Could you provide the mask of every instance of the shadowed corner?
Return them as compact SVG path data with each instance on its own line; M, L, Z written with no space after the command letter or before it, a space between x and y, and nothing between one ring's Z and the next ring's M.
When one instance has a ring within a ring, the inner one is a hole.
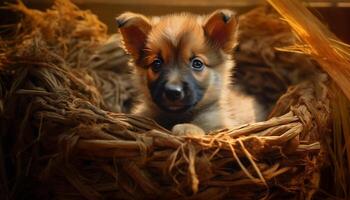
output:
M244 199L250 199L267 197L276 198L306 199L311 198L319 187L320 170L328 161L325 156L329 154L338 172L335 172L338 191L325 191L340 197L348 197L349 185L346 178L348 172L349 152L345 156L343 150L348 141L348 100L334 84L330 85L330 78L324 73L315 70L316 75L311 79L301 81L290 87L275 104L270 120L249 124L232 129L219 130L201 138L188 136L182 137L174 136L151 120L138 116L127 114L129 108L123 109L138 93L131 86L124 52L118 46L110 45L105 27L92 13L80 10L73 6L67 7L57 1L56 7L46 11L39 12L28 9L29 13L35 16L34 20L29 20L22 31L27 35L12 41L13 46L3 45L5 41L1 39L0 54L5 59L0 59L1 65L5 69L0 71L1 97L3 110L1 114L1 151L0 162L2 194L15 199L34 197L73 199L77 197L92 199L117 197L126 199L163 197L170 199L186 197L201 199L210 197ZM255 22L268 19L274 22L264 11L259 18L253 18ZM119 56L114 54L111 58L107 52L115 51L119 52ZM269 71L259 68L260 73L273 73ZM97 57L92 66L90 62L92 57ZM319 141L323 136L327 136L326 141ZM245 51L244 46L240 46L240 52ZM337 60L337 66L342 64L342 60ZM119 62L108 65L119 58ZM318 191L327 197L333 197ZM243 53L239 59L244 60ZM346 52L342 47L336 47Z

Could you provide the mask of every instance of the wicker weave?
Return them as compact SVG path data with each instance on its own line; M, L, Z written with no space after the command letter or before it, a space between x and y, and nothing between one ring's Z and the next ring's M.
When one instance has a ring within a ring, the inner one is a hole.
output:
M278 100L267 121L244 125L231 130L219 130L203 137L175 136L150 120L139 116L121 113L128 112L136 100L137 92L130 84L130 72L125 55L117 44L113 45L108 39L105 26L90 12L80 10L68 2L58 0L52 9L45 12L30 10L20 4L12 8L25 14L18 34L13 41L2 41L0 50L1 116L1 131L3 142L4 155L10 155L10 159L3 157L3 171L7 176L3 194L16 198L69 199L206 199L255 199L263 198L280 199L310 199L318 189L320 180L320 171L325 163L326 153L323 139L330 133L329 82L325 74L315 73L292 87ZM114 52L112 59L103 57L109 52Z

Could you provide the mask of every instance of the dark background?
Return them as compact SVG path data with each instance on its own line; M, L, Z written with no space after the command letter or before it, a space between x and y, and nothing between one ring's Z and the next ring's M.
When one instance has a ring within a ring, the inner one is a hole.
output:
M262 0L73 0L73 2L83 9L89 9L99 17L99 19L108 25L110 33L116 32L116 28L114 18L124 11L130 11L142 13L148 15L160 15L170 13L186 11L201 14L205 14L219 8L229 8L235 10L239 13L245 12L259 5L266 3ZM340 1L342 0L308 0L307 3L312 11L317 16L342 40L350 44L350 0ZM7 25L15 23L18 18L15 14L5 9L0 9L0 35L12 34L7 31ZM44 9L52 5L53 0L22 0L27 6L33 8ZM0 0L0 5L4 6L6 2L13 3L17 0Z

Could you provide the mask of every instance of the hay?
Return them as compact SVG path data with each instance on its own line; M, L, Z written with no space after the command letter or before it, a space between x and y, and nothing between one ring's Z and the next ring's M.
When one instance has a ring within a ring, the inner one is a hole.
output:
M289 26L285 21L281 20L279 15L270 7L260 7L252 10L239 17L239 28L237 33L237 37L239 42L235 50L234 55L236 63L234 82L242 89L242 91L254 96L265 106L267 111L271 110L280 96L286 92L288 87L296 84L313 76L318 70L317 63L311 58L299 53L299 54L286 51L277 51L276 48L282 48L288 46L294 45L298 40L291 31Z
M324 71L328 73L332 79L331 88L331 96L333 127L333 141L328 141L325 145L330 156L331 166L334 167L334 179L330 181L333 185L327 187L332 188L336 195L345 199L350 199L350 182L349 178L350 172L350 143L349 139L350 123L350 91L349 87L350 83L350 50L349 45L343 43L332 33L309 11L299 3L284 0L280 1L268 0L271 4L284 18L290 25L299 37L304 41L305 45L295 45L282 49L285 51L294 51L308 54L315 58Z
M203 137L175 136L149 119L120 112L129 112L138 92L130 86L130 76L125 57L118 45L113 44L118 38L109 41L105 28L90 12L80 10L66 1L58 0L52 9L42 12L29 9L20 4L11 8L24 14L24 19L19 25L19 34L12 41L1 41L0 49L1 139L2 150L1 165L2 194L7 198L62 199L202 199L210 197L210 199L311 199L318 190L321 178L320 173L327 160L327 151L324 138L330 138L330 90L327 75L318 72L290 87L275 105L267 121L244 125L230 130L219 130ZM114 52L111 60L108 52Z

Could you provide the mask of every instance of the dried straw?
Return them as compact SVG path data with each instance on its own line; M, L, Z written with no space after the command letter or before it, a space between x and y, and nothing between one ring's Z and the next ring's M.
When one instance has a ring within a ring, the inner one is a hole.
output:
M304 41L307 46L298 46L294 48L304 53L306 52L311 54L319 62L321 66L332 78L342 90L349 100L350 98L350 88L348 87L350 84L350 49L349 45L343 43L332 33L299 1L285 0L277 1L279 0L267 0L281 15L285 19L302 41Z
M89 11L82 11L67 1L59 0L52 9L42 12L29 9L20 4L11 8L24 14L24 20L19 25L19 35L10 41L1 41L0 50L3 54L0 65L1 100L3 110L1 114L2 161L1 172L5 198L62 199L257 199L311 199L318 190L320 182L320 173L327 159L327 147L321 137L331 135L329 81L325 74L317 73L293 86L279 99L267 121L244 125L231 130L219 130L203 137L187 136L173 136L171 132L159 126L151 120L139 116L122 113L133 100L137 93L130 85L130 75L128 70L114 70L100 63L107 63L109 48L119 52L120 48L111 44L100 22ZM127 68L123 54L112 53L112 57L120 59L116 68ZM105 74L112 74L107 80ZM92 57L97 59L85 59Z
M273 0L267 0L281 15L288 23L299 37L305 44L303 45L295 45L283 50L301 52L311 55L319 63L323 70L327 72L336 84L332 84L331 89L332 93L331 97L333 114L333 136L332 141L327 141L327 150L331 157L331 161L334 172L331 176L335 176L332 181L334 184L333 188L336 192L337 196L342 197L346 199L350 199L350 181L348 177L350 176L350 139L349 135L350 127L350 119L349 115L350 111L350 50L349 45L343 43L332 33L306 8L299 1L283 0L279 1Z

